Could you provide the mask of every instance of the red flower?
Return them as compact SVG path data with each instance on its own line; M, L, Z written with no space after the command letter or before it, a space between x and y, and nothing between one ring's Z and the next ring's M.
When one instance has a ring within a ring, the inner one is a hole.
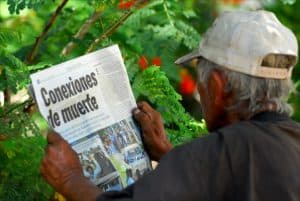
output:
M159 66L161 66L162 61L161 60L158 56L155 56L152 60L152 65Z
M146 57L147 56L142 55L139 59L139 63L138 61L141 70L146 70L144 69L148 68L148 61Z
M136 0L131 0L127 1L121 0L120 1L118 5L118 8L121 9L129 9L130 8L135 4Z
M195 81L192 77L188 72L186 69L182 69L180 73L181 79L179 88L179 92L183 95L189 95L193 94L196 86L196 82Z
M233 4L238 5L236 4L241 4L244 0L223 0L224 4Z

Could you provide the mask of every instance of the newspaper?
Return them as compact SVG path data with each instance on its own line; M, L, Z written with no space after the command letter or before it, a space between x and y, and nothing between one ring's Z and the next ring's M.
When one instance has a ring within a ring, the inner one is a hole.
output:
M120 190L135 181L144 174L151 169L150 160L143 148L139 129L136 125L132 117L132 109L136 107L135 100L129 82L125 66L118 46L114 45L109 47L49 68L31 75L33 94L42 115L47 121L49 125L67 141L77 153L81 162L85 176L105 191L114 190Z

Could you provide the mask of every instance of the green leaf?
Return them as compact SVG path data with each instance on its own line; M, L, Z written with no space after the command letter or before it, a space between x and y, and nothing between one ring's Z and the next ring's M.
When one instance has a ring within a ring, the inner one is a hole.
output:
M295 0L280 0L285 4L290 4L291 5L295 3L297 1Z
M29 82L29 72L25 64L16 57L13 55L0 50L0 55L1 59L0 62L0 66L4 66L3 71L0 75L2 77L4 77L4 79L0 80L0 90L4 90L8 87L15 93L19 90L25 87Z
M20 11L27 7L28 8L36 8L42 4L46 2L46 0L7 0L8 8L8 9L11 14L15 13L19 14Z
M21 36L20 32L14 30L8 29L0 29L0 45L4 46L12 41L20 42L21 40Z

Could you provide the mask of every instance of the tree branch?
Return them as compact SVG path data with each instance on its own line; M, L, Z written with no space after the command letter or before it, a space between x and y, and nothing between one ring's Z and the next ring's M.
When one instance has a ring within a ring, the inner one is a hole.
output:
M69 0L62 0L61 4L58 6L56 10L53 14L50 19L47 23L47 24L40 35L36 40L30 51L25 60L25 63L28 64L32 62L34 60L40 46L42 42L46 36L48 32L54 23L56 19L68 1Z
M23 107L23 109L27 107L28 106L29 106L35 102L32 101L34 100L30 98L30 99L27 100L22 103L16 105L3 112L0 116L0 118L2 118L11 113L15 111L15 110L20 108Z
M0 134L0 142L3 141L5 141L7 138L7 136Z
M81 39L87 34L89 30L96 21L101 17L102 11L102 10L100 11L95 11L85 22L80 28L77 33L72 37L75 39ZM61 55L66 56L76 47L76 43L72 41L65 46L61 53Z
M87 51L87 53L92 52L94 50L95 46L101 42L105 39L112 35L128 18L133 12L132 11L128 11L123 15L122 15L120 19L114 24L105 31L100 37L96 38L93 42L89 47Z
M123 14L118 21L108 28L106 31L93 41L93 43L91 44L86 52L87 53L92 52L97 44L98 44L113 34L124 22L128 19L131 14L133 14L134 9L141 5L143 3L147 1L148 0L139 0L137 1L136 1L132 8L133 9L131 9Z

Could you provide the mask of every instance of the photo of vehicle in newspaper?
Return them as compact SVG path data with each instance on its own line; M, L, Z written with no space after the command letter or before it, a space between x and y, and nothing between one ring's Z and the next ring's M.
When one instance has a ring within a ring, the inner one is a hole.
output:
M143 147L139 129L132 118L132 110L137 106L132 92L124 63L118 46L114 45L54 66L45 70L40 71L31 75L32 85L30 88L32 95L37 103L41 114L47 120L50 127L61 135L72 147L77 153L81 163L85 176L87 177L104 191L113 190L120 190L138 179L147 172L151 170L151 164L148 156Z

